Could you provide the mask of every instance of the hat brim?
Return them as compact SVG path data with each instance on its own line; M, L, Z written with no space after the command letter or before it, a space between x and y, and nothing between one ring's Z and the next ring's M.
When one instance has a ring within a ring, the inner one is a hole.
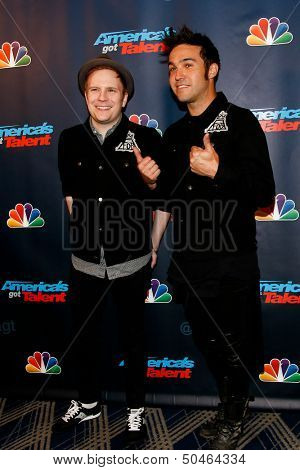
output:
M116 71L123 79L126 85L128 96L128 101L131 99L134 93L134 82L133 77L127 68L121 64L107 57L103 58L97 58L89 61L84 64L80 69L78 75L78 83L80 91L83 96L85 95L85 85L87 76L90 70L97 67L104 66L112 69Z

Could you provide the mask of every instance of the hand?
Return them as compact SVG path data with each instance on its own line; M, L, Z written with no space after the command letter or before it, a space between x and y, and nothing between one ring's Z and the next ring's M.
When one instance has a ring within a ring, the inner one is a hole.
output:
M199 175L203 176L207 176L213 179L219 167L219 157L212 144L208 132L203 137L204 149L196 146L192 146L189 154L190 160L190 165L191 171Z
M137 167L144 181L151 189L155 189L157 179L160 173L160 169L154 160L150 156L142 157L141 153L137 147L133 147L133 151L135 155L137 163Z
M152 254L151 269L152 269L156 266L158 257L157 252L155 249L152 249Z

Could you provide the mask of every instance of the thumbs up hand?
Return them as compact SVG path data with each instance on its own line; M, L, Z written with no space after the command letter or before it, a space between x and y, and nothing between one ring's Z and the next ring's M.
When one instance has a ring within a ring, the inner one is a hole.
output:
M208 133L206 133L203 138L204 148L193 146L191 148L189 156L190 158L190 165L191 171L199 175L203 176L207 176L213 179L219 167L219 157L212 144Z
M158 177L160 173L160 169L154 160L150 156L142 157L140 150L136 147L133 147L133 151L136 158L137 163L137 167L144 181L149 187L151 189L156 189L156 182Z

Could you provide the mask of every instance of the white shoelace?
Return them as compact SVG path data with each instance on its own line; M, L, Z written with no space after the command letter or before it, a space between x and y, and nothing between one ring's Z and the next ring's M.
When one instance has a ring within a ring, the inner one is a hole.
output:
M144 411L144 407L137 409L130 409L130 413L127 419L129 431L139 431L143 420L142 415Z
M77 401L73 400L72 399L71 404L65 415L62 419L66 422L68 422L70 418L72 418L77 414L80 409L80 407Z

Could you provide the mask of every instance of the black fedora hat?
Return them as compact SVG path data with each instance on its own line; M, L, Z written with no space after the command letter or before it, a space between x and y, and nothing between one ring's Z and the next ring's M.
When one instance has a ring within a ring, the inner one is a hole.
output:
M85 84L87 76L90 70L97 67L102 66L106 66L116 71L122 78L125 83L128 94L128 101L131 99L134 93L134 82L133 78L131 74L127 68L121 64L115 61L105 54L103 54L92 60L90 60L81 66L78 75L78 83L80 91L84 97L85 89Z

